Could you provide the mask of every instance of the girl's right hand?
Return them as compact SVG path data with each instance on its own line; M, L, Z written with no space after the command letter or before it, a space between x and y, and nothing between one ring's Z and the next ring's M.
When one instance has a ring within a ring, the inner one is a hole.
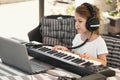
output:
M69 49L63 46L57 45L53 47L52 50L58 50L67 51L68 53Z

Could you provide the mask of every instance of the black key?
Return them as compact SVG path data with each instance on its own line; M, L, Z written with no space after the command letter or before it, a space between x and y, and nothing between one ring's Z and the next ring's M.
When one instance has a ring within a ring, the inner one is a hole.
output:
M71 56L68 56L63 59L69 60L75 57Z
M44 52L52 50L51 49L44 47L42 47L37 50L40 50Z
M50 50L52 51L49 51L46 53L53 54L57 53L57 51Z
M75 59L71 61L78 64L84 62L86 61L78 58Z
M87 62L81 65L87 66L90 66L94 63L92 63L88 61L89 62Z

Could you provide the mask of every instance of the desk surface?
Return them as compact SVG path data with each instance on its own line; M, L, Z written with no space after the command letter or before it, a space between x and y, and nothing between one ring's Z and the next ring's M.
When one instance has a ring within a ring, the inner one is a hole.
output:
M57 80L58 76L63 76L74 77L78 78L82 77L76 74L74 74L65 70L58 68L52 69L47 71L47 73L43 73L31 75L29 75L19 70L17 70L4 64L3 65L0 58L0 80ZM108 79L106 80L120 80L120 70L118 69L110 68L116 71L116 76L106 78Z
M29 75L19 70L13 68L2 63L2 62L0 58L0 80L57 80L58 76L63 76L74 77L78 78L82 77L78 75L67 71L59 68L52 69L47 71L46 73L42 73L31 75Z

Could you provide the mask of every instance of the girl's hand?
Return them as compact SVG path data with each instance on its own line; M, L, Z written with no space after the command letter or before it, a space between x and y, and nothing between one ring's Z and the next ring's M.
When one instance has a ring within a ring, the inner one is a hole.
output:
M69 49L63 46L57 45L53 47L52 50L60 50L65 51L69 51Z
M85 53L86 54L80 54L79 56L82 58L89 59L101 62L102 65L105 66L107 65L106 54L102 54L97 57L99 58L96 58L90 55Z
M83 54L78 55L82 58L89 59L95 60L93 59L96 59L92 56L88 54L85 53Z

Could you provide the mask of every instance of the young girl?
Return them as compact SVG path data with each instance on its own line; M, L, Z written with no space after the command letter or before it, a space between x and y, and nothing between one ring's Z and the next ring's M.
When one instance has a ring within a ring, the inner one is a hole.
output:
M107 63L106 56L108 53L107 47L105 42L101 36L99 34L99 29L98 31L99 27L100 19L99 9L95 6L92 5L88 3L83 3L83 4L77 7L75 11L75 27L78 33L73 40L73 45L72 47L76 47L77 48L71 50L73 51L73 52L83 58L91 59L97 61L101 62L102 64L102 65L106 66ZM53 50L57 50L70 51L69 49L63 46L57 45L53 47ZM78 47L75 46L77 46L81 44L83 45Z

